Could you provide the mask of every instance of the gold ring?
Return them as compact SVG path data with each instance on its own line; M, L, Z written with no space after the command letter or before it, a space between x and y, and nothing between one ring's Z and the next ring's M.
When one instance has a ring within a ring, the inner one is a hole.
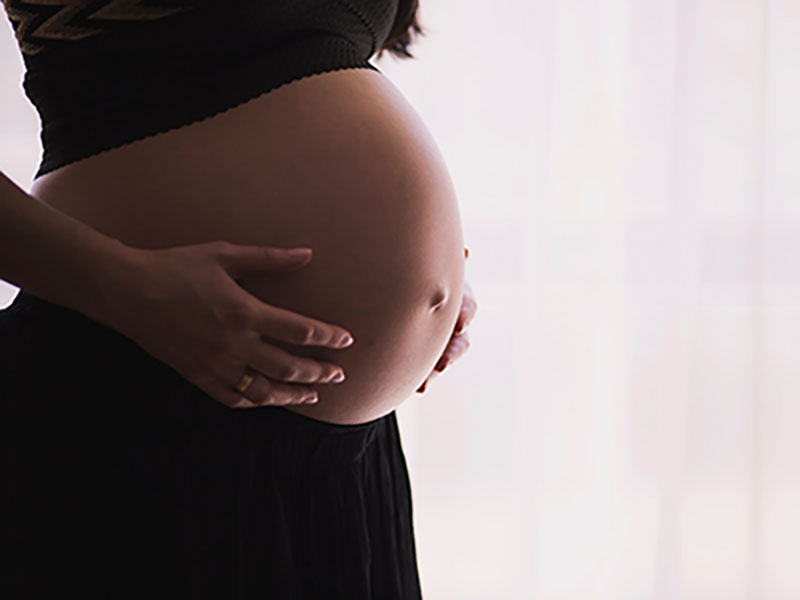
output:
M253 376L245 372L235 387L240 393L244 393L249 386L253 380Z

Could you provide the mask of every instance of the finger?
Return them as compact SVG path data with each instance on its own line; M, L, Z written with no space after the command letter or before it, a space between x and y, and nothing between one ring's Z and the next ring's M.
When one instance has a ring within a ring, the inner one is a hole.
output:
M466 319L467 315L463 308L462 308L458 316L454 330L454 334L461 334L466 327Z
M326 346L339 349L348 347L354 343L353 337L345 328L327 323L278 307L263 303L257 303L260 307L254 328L260 333L276 339L298 345L311 345Z
M345 378L344 370L336 364L293 355L273 345L257 339L249 338L245 360L246 364L252 366L254 370L273 380L300 383L331 383L337 376L341 375L341 381L335 381L340 384Z
M282 248L266 246L244 245L231 243L226 241L214 242L217 255L223 267L234 279L248 273L269 270L285 270L294 269L307 263L313 254L309 247L308 252L296 254L292 252L301 248Z
M304 403L312 397L318 397L316 390L309 386L284 384L270 380L259 373L254 372L249 369L247 371L253 378L251 382L243 392L238 392L235 387L241 377L241 374L236 382L231 383L230 388L235 393L245 397L249 401L258 406L271 405L283 405Z
M464 297L456 325L456 333L462 333L473 319L477 309L477 304L475 300L469 297Z
M453 337L452 342L447 349L447 357L449 362L453 362L463 355L469 347L470 344L469 339L469 335L467 331L463 333Z
M267 379L260 376L258 378L269 383L270 388L266 395L261 398L255 398L255 401L261 405L282 405L306 403L311 404L316 403L319 398L317 390L310 386L306 386L295 384L287 384Z
M218 383L213 383L202 387L203 391L218 402L230 408L250 408L256 405L236 391Z
M469 341L468 334L466 331L464 334L454 335L437 363L434 368L434 371L442 372L448 365L458 359L469 348Z
M471 288L466 281L464 285L460 309L454 329L455 333L462 333L474 317L477 310L477 304L472 293Z

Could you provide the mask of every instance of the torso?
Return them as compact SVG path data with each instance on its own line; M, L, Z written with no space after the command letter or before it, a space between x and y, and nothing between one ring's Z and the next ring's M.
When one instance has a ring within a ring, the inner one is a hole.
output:
M243 288L268 303L344 327L353 333L357 343L345 350L293 345L267 338L263 339L294 354L341 364L347 375L345 383L314 385L320 395L318 404L286 406L290 410L326 422L346 424L363 423L383 416L410 397L430 372L449 340L459 311L464 277L464 244L455 191L442 158L427 128L396 87L382 73L366 69L343 69L300 79L210 118L83 159L37 178L30 192L39 200L129 245L154 249L223 239L236 243L283 247L310 246L314 252L309 265L292 273L255 275L238 279Z

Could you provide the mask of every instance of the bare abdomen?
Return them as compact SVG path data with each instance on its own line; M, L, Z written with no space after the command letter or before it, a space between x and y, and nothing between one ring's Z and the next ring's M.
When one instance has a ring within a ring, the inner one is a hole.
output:
M357 342L346 350L297 346L264 338L293 354L331 361L342 366L348 377L344 383L318 385L319 404L286 408L331 423L361 423L383 416L410 396L432 369L450 337L459 310L464 276L463 236L455 193L442 158L426 127L392 83L380 73L365 69L350 69L320 74L296 81L214 117L78 161L37 179L31 191L38 199L134 247L159 248L223 239L237 243L285 247L312 246L313 258L306 267L291 273L255 275L239 279L240 284L263 301L348 328Z

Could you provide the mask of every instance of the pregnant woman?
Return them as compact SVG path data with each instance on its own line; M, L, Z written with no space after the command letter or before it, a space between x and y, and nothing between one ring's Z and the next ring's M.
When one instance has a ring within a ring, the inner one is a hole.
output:
M411 32L420 33L415 0L302 0L198 2L129 0L3 0L27 65L23 89L40 113L44 153L29 196L4 177L0 182L0 276L23 289L0 315L0 392L2 463L3 598L59 597L68 590L89 598L296 599L421 599L412 521L411 492L394 409L467 348L465 329L476 308L464 278L465 251L456 196L443 159L423 122L393 84L368 60L378 51L407 57ZM285 248L312 248L313 257L291 259Z

